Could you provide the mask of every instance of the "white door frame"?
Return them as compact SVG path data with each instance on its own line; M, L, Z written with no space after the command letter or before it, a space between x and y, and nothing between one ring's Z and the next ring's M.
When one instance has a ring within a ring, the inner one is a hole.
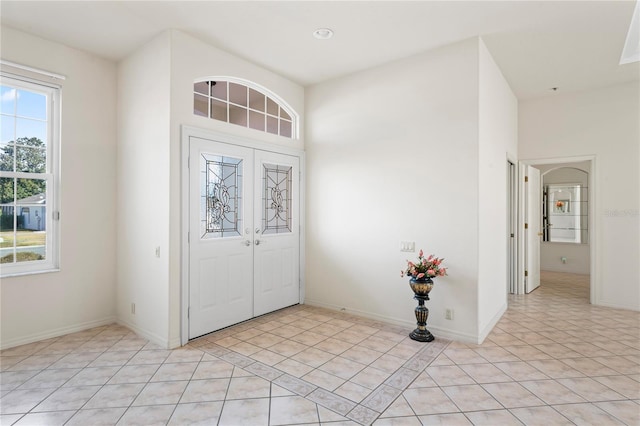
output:
M300 211L300 243L299 247L300 277L300 292L299 303L303 303L305 298L305 231L305 152L299 149L228 134L216 131L184 125L181 128L181 262L181 311L180 315L181 321L181 345L187 344L189 340L188 328L189 324L189 211L189 144L191 136L223 143L300 157L300 189L299 193Z
M588 220L590 255L590 304L598 304L596 287L597 283L597 241L598 233L596 227L596 202L597 198L596 175L597 171L596 166L596 155L589 155L587 156L565 157L536 159L520 160L519 164L532 166L541 165L582 162L589 161L591 165L589 176L589 195ZM517 234L518 242L518 284L517 294L525 294L524 289L524 261L525 251L523 234L524 228L524 202L523 198L524 194L520 193L518 196L519 201L518 222L518 230ZM525 177L518 176L519 182Z
M518 215L518 161L511 158L508 154L507 159L507 183L506 187L508 203L507 210L508 217L506 234L507 238L508 267L507 268L507 294L517 294L518 268L518 251L517 247Z
M541 227L542 185L541 174L540 170L532 166L521 163L519 167L519 186L522 197L521 205L523 213L522 218L522 223L519 224L522 235L523 257L524 261L523 267L524 273L518 277L522 281L523 294L528 294L540 286L540 269ZM535 255L528 251L535 246ZM532 288L532 281L536 286ZM534 198L538 199L532 202Z

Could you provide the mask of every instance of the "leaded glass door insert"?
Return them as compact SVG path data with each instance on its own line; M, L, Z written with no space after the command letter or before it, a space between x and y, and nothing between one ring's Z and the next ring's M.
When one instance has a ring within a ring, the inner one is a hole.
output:
M243 159L202 153L201 158L201 229L200 234L202 238L221 238L242 236L242 199Z
M291 233L291 228L292 214L291 210L292 204L292 173L293 167L265 163L263 166L263 187L262 210L262 234Z
M254 160L255 179L254 252L254 315L260 315L298 303L300 292L299 258L300 236L299 206L300 200L300 180L299 157L255 149Z
M254 256L252 242L252 229L246 228L253 226L254 206L253 194L254 190L253 149L246 148L199 138L191 138L189 145L189 214L189 267L189 319L189 337L194 338L218 329L252 318L253 314L253 270Z

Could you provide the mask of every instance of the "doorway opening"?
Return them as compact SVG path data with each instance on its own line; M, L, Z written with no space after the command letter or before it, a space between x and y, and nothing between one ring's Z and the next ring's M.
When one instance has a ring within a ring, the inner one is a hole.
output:
M515 294L526 294L534 290L538 285L565 280L569 281L578 279L582 282L588 282L588 299L591 304L595 298L595 282L594 263L596 246L594 213L595 199L595 156L520 161L518 216L519 239L518 250L518 280ZM539 182L536 181L536 175L540 176Z

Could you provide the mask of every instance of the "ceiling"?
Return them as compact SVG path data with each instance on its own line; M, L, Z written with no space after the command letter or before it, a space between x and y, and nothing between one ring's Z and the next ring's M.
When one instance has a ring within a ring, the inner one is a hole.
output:
M476 36L481 36L519 100L596 88L640 79L639 62L618 65L634 13L635 1L295 1L15 1L1 0L0 11L2 24L116 61L121 60L161 32L170 28L182 30L204 41L280 74L304 86L324 81ZM336 34L329 40L316 40L311 33L319 27L330 27ZM559 87L557 93L549 90L553 87Z

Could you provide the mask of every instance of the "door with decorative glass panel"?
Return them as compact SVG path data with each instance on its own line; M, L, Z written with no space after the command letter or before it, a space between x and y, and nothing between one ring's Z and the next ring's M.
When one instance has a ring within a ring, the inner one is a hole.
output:
M274 310L299 303L299 161L298 157L191 137L189 151L189 338L193 338Z
M299 158L278 153L255 150L255 174L256 178L254 204L254 316L256 316L298 303L299 295Z

